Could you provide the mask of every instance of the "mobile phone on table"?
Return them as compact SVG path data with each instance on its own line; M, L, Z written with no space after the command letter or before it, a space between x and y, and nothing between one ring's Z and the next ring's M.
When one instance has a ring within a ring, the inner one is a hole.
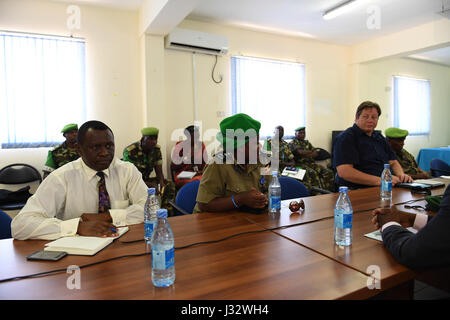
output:
M53 261L57 261L66 256L68 252L56 251L47 251L41 250L33 253L28 256L27 255L27 260L40 260Z

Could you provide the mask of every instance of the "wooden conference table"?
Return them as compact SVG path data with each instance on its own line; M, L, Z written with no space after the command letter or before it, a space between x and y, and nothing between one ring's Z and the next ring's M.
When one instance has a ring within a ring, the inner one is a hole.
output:
M143 241L131 242L143 238L143 224L130 226L130 231L94 256L68 256L56 262L31 262L26 260L26 256L37 250L41 250L48 241L35 240L21 241L9 239L0 240L0 280L61 269L59 273L24 279L0 282L0 299L200 299L228 300L235 299L293 300L302 299L365 299L373 297L388 298L411 298L414 272L396 262L380 242L364 237L365 233L373 231L370 212L378 206L379 188L369 188L349 192L354 211L352 246L346 248L335 245L333 239L333 210L338 193L305 198L305 212L292 214L288 208L289 201L283 201L281 214L274 216L239 212L221 213L204 213L168 218L175 235L175 257L176 277L175 284L168 288L155 288L151 281L151 257ZM424 197L412 194L408 190L394 188L392 202L397 203ZM75 274L65 272L70 265L79 266L80 289L74 289L70 284ZM445 188L433 189L433 194L443 194ZM107 259L113 260L89 266L84 266ZM374 265L378 271L372 274Z

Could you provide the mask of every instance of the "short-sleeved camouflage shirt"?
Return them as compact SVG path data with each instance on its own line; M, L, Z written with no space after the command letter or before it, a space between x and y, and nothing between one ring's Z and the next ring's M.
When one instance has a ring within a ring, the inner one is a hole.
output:
M216 163L213 159L207 166L202 176L197 195L197 202L208 203L215 198L224 197L229 197L234 194L248 191L253 187L263 193L267 192L267 187L270 180L270 176L262 176L261 173L262 164L249 164L246 168L236 163L232 164L224 163ZM194 209L194 213L200 212L197 203ZM220 155L215 155L215 158Z
M300 157L294 153L294 150L298 149L303 150L307 150L312 151L315 149L312 145L308 140L300 140L296 138L295 138L288 144L291 151L294 154L295 158L296 164L301 166L305 166L315 161L313 160L315 159L309 158Z
M66 142L64 142L54 149L48 152L47 159L43 171L49 173L66 164L79 158L80 156L77 149L72 149L67 146Z
M417 163L414 158L409 152L404 149L403 148L400 152L396 153L396 155L400 164L403 169L404 173L409 175L414 174L412 175L421 173L421 171L417 164Z
M284 140L282 138L279 144L279 160L283 162L287 162L295 158L290 148L288 143ZM273 139L269 138L264 146L264 150L272 151L272 140Z
M123 161L132 162L142 174L143 180L146 181L150 179L150 175L156 165L162 165L162 155L160 150L160 146L158 145L147 154L142 149L140 141L137 141L124 149L123 156Z

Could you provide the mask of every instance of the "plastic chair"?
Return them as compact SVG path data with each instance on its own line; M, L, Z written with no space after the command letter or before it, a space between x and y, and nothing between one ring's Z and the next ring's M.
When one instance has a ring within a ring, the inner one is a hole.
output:
M194 208L196 204L196 199L200 182L200 181L196 180L188 183L181 187L177 194L175 201L175 206L176 211L175 215L181 215L192 214Z
M4 212L0 210L0 240L3 239L5 239L12 238L11 231L11 222L12 220L10 216Z
M442 175L450 175L450 165L444 161L436 158L431 160L430 167L431 175L434 177L438 177Z
M11 165L6 166L0 170L0 184L9 185L17 185L29 183L37 181L39 185L42 181L42 178L40 174L37 169L30 165L21 163L9 164ZM0 205L0 209L7 210L16 210L20 209L24 207L26 203L26 199L22 199L12 203L4 204Z
M306 197L310 196L310 194L308 190L303 183L296 179L289 177L282 176L278 178L281 186L281 200L293 199L298 198Z

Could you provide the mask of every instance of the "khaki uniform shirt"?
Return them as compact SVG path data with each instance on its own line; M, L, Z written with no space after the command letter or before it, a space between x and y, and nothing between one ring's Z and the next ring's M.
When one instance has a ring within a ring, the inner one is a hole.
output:
M236 163L232 164L227 164L224 159L223 164L214 163L214 161L208 164L202 176L197 196L197 202L208 203L212 200L216 198L226 197L243 192L248 191L253 187L261 192L266 193L268 184L270 180L270 176L261 176L261 170L264 166L260 164L249 164L246 168ZM198 207L198 203L197 203L193 212L196 213L201 212Z

